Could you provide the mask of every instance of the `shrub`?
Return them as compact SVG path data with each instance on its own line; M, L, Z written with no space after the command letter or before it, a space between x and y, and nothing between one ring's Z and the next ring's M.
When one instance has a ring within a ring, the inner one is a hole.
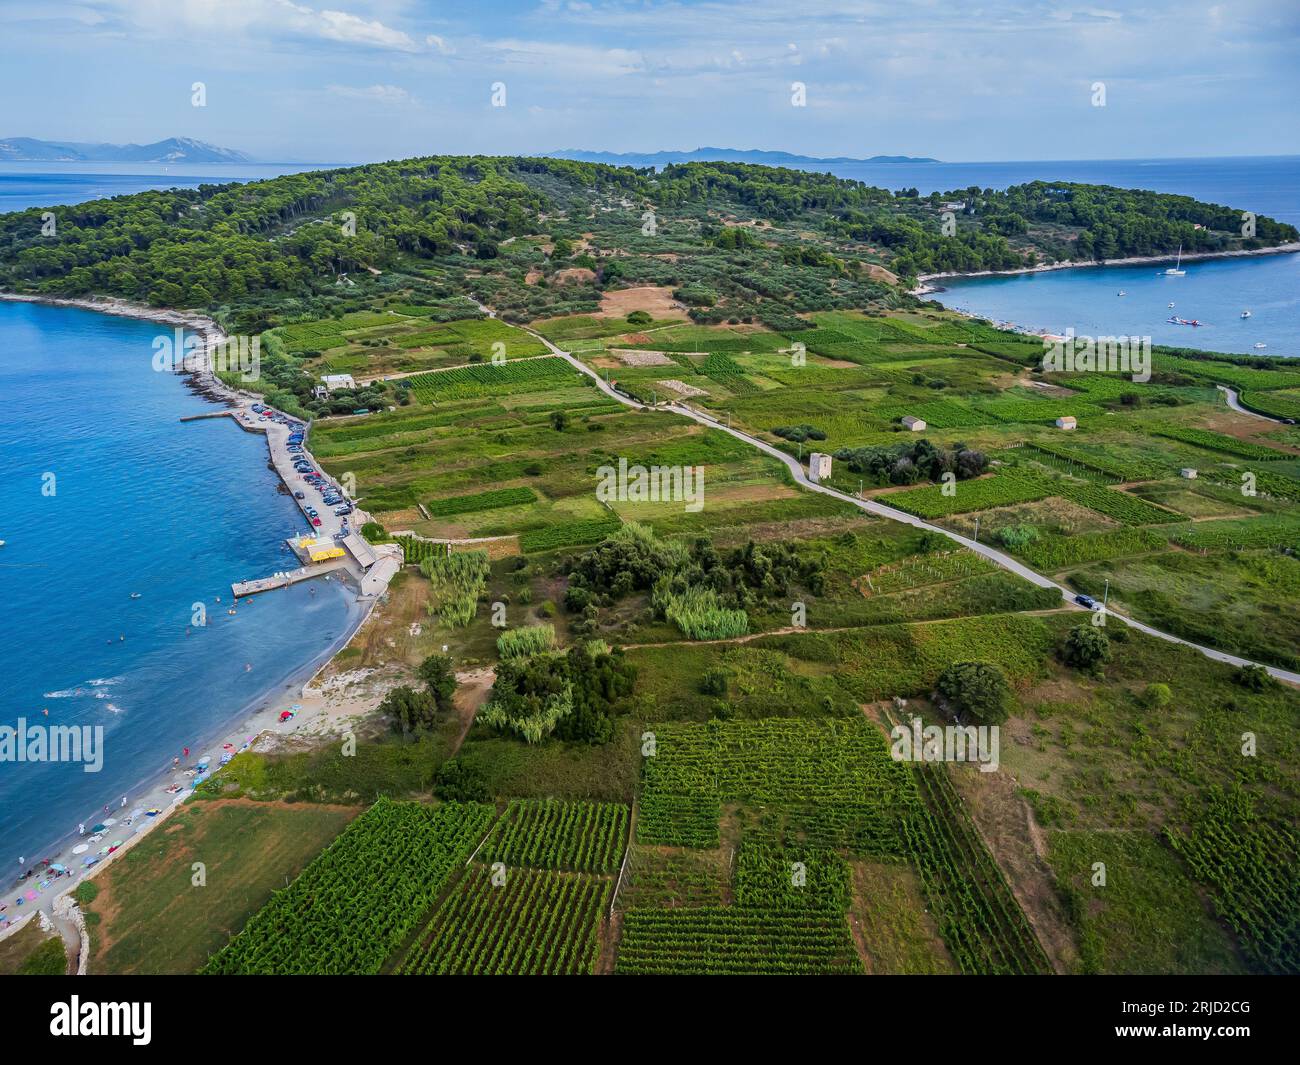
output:
M1250 691L1257 692L1263 692L1275 686L1276 682L1262 665L1248 664L1238 668L1233 675L1234 682Z
M1163 708L1171 701L1172 693L1168 685L1156 682L1148 684L1141 697L1142 705L1151 710Z
M491 793L486 778L481 770L476 766L461 762L456 759L450 759L438 768L434 776L432 788L434 794L443 801L462 802L486 802L491 800Z
M1067 634L1061 649L1061 658L1066 664L1085 671L1096 672L1110 659L1110 642L1105 632L1099 627L1089 623L1075 626Z
M981 723L994 724L1005 720L1009 716L1012 700L1010 685L1003 670L996 663L976 660L952 663L941 672L936 683L936 692L942 702L960 721L968 715Z
M704 673L700 681L700 691L704 694L714 696L726 696L728 689L728 675L723 669L711 669Z

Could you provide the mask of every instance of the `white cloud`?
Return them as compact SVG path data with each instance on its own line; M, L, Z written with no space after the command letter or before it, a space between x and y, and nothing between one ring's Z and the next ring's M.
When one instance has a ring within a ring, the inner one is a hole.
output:
M388 106L404 106L417 104L418 100L406 89L396 85L378 84L362 87L357 87L332 84L327 87L327 91L333 95L345 98L376 102Z

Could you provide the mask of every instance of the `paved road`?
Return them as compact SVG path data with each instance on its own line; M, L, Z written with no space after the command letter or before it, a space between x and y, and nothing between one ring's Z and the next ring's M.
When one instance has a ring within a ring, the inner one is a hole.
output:
M916 516L870 499L858 498L811 480L800 462L794 457L768 443L720 422L710 414L675 401L659 405L656 409L667 410L728 434L781 461L790 471L796 482L806 489L834 497L873 514L943 536L979 554L1005 569L1040 587L1056 589L1068 604L1074 605L1074 591L1031 569L1009 555L950 530L931 524ZM1259 664L1170 634L1110 609L1109 614L1141 632L1164 641L1189 647L1214 660L1235 666ZM552 353L563 358L594 381L600 390L620 403L638 409L649 409L648 405L631 398L606 383L596 371L534 330L521 326L523 330L545 344ZM1300 673L1265 665L1265 669L1276 679L1300 686ZM479 304L490 317L494 312ZM1230 396L1230 403L1235 400L1235 393Z
M1227 405L1234 411L1250 417L1268 421L1278 424L1289 424L1285 420L1264 415L1244 408L1239 402L1239 395L1234 389L1221 385L1215 385L1219 390L1225 394Z

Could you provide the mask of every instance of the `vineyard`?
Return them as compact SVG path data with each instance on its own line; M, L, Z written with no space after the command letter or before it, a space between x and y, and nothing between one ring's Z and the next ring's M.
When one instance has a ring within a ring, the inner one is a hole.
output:
M686 846L718 846L721 802L747 801L771 805L785 817L785 831L816 847L848 847L860 853L895 854L900 850L896 818L917 800L907 769L891 759L884 737L861 717L821 721L774 719L746 722L713 722L703 725L668 723L648 727L655 737L654 755L645 759L645 778L637 829L638 843Z
M1182 520L1183 516L1165 508L1157 506L1130 494L1102 487L1098 485L1060 479L1050 483L1050 494L1069 500L1126 525L1134 526L1171 523Z
M1032 541L1014 550L1031 566L1041 572L1053 572L1073 565L1152 552L1162 549L1168 541L1147 529L1125 528L1116 530L1067 536L1051 536Z
M543 528L522 533L519 538L521 550L527 553L541 552L598 542L616 531L622 524L617 518L607 519L580 520L549 525Z
M928 907L939 926L940 933L963 974L1031 974L1051 972L1051 966L1001 872L963 812L944 765L924 765L915 770L924 804L903 824L908 854L920 875Z
M846 921L828 922L820 914L752 911L736 907L702 907L673 909L632 908L625 913L616 972L624 974L655 975L690 974L719 975L765 974L786 975L862 973Z
M855 579L853 583L864 596L885 595L926 585L956 580L995 571L994 565L972 551L960 549L913 557L879 567Z
M1164 476L1168 472L1151 463L1133 459L1119 459L1050 442L1038 442L1026 443L1027 448L1036 453L1033 458L1042 462L1045 456L1049 461L1045 463L1072 475L1088 478L1094 473L1099 477L1112 482L1126 482L1153 479Z
M1250 801L1241 795L1226 795L1216 788L1186 834L1169 828L1164 836L1187 863L1198 880L1209 887L1217 914L1233 929L1253 967L1264 973L1300 975L1300 835L1291 824L1268 823L1254 813Z
M1149 430L1153 434L1207 449L1250 459L1270 460L1288 457L1286 453L1234 437L1208 430L1178 425L1152 425Z
M426 505L426 510L431 517L441 517L531 503L536 500L536 494L528 487L497 489L474 494L446 497L430 501Z
M1290 515L1263 515L1254 518L1207 521L1178 527L1170 531L1172 541L1182 547L1203 552L1242 549L1288 548L1300 551L1300 519Z
M436 807L381 799L357 819L286 888L278 892L201 971L210 974L258 974L319 975L376 973L439 895L453 873L475 847L493 820L494 810L486 805L449 803Z
M476 863L428 923L395 971L408 975L565 975L594 973L600 947L599 929L612 889L612 880L550 871L508 868L497 872Z
M479 855L483 862L503 862L507 867L526 866L540 869L612 874L618 871L627 842L630 809L622 804L554 801L513 800L497 823Z
M544 356L497 363L487 362L444 371L436 371L418 375L407 379L410 388L422 402L443 402L476 398L502 392L520 392L542 390L573 381L576 373L561 358Z
M1026 476L1002 473L997 475L961 482L955 485L952 494L945 494L942 485L929 485L875 497L877 501L928 519L1016 504L1036 501L1057 493L1054 487Z

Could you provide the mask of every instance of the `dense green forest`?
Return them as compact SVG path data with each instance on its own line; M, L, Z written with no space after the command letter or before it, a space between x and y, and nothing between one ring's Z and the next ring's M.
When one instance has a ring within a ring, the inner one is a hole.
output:
M1043 261L1171 252L1259 247L1298 239L1294 228L1260 216L1253 237L1242 237L1240 211L1172 195L1066 183L1035 182L1001 191L974 188L922 197L913 188L893 192L826 175L728 162L671 165L658 172L563 160L521 158L431 157L186 190L152 191L55 209L52 234L40 208L0 216L0 288L65 296L106 294L163 306L207 308L229 326L250 330L310 316L341 315L387 293L411 291L430 302L471 291L513 321L595 309L603 289L633 284L670 285L698 321L759 320L778 328L798 328L796 314L817 310L886 308L909 301L881 267L906 280L920 273L1013 268Z

